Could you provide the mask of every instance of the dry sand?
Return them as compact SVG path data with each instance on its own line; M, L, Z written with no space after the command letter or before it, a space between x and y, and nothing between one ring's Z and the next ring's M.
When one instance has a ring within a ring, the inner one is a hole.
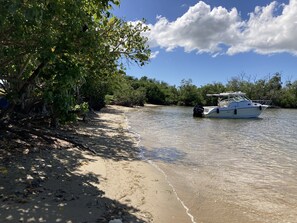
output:
M0 222L112 222L111 220L119 219L119 222L153 222L168 223L177 222L186 223L191 221L182 205L177 199L174 192L161 172L139 157L139 151L136 140L128 130L127 121L124 114L126 108L114 106L110 106L95 114L85 123L78 125L70 135L77 141L93 150L96 154L76 148L71 144L61 141L50 148L45 149L36 147L20 157L13 157L3 158L0 167Z

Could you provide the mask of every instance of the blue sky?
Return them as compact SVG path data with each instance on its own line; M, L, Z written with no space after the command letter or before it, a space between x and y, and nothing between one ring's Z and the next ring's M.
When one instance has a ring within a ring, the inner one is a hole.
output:
M171 0L122 0L120 7L115 7L113 14L127 21L136 22L144 18L151 31L143 35L149 38L148 42L151 48L153 57L148 64L143 67L131 64L127 65L127 74L138 78L144 76L166 82L172 85L179 86L182 79L192 79L194 85L199 86L215 82L225 83L233 77L243 74L253 80L267 78L277 72L281 73L283 82L297 80L297 0L274 1L262 0L207 0L201 1L187 0L183 1Z

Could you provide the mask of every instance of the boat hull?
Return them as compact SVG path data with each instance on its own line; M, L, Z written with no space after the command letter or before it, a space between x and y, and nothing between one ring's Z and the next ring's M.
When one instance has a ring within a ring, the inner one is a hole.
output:
M260 116L260 114L269 106L264 105L260 105L260 106L249 107L241 108L226 108L212 107L208 108L206 107L204 111L203 116L207 118L224 118L239 119L252 118L256 118Z

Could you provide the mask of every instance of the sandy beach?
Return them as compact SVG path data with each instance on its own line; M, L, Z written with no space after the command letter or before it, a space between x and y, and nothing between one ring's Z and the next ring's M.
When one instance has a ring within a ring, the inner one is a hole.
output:
M73 131L68 131L67 135L91 150L84 150L62 140L58 140L55 144L47 147L36 144L35 148L24 151L21 156L1 155L0 172L0 222L124 222L159 222L163 223L180 222L186 223L192 221L189 217L162 173L140 157L136 138L129 131L124 111L130 108L114 106L109 106L101 111L93 114L87 121L73 127Z

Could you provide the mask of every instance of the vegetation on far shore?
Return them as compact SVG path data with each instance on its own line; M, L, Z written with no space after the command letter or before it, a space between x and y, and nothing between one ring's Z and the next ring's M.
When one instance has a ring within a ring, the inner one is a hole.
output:
M198 87L193 84L191 79L187 80L182 80L180 86L171 86L166 83L145 77L139 79L127 76L121 78L121 84L118 88L114 88L112 94L105 97L107 102L126 106L141 105L148 103L162 105L174 105L193 106L197 104L206 105L214 105L218 102L213 98L205 96L208 94L235 91L241 91L246 93L248 97L254 100L269 100L274 106L286 108L297 108L297 81L288 81L285 83L282 82L281 74L276 73L270 77L263 79L255 79L251 82L251 77L243 74L236 77L231 78L225 85L221 83L217 82Z

